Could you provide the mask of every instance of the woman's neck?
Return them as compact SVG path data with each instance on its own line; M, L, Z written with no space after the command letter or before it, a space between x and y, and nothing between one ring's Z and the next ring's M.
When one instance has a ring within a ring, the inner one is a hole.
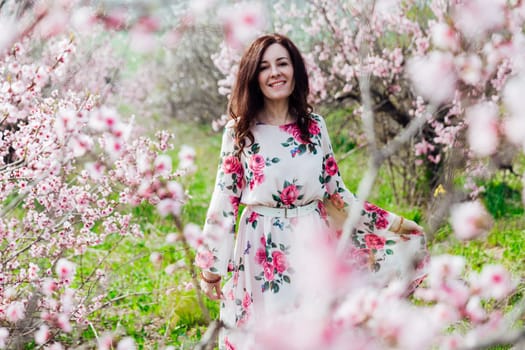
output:
M284 125L293 122L294 118L289 114L289 110L288 101L265 101L264 108L260 112L257 118L262 122L266 124L277 125Z

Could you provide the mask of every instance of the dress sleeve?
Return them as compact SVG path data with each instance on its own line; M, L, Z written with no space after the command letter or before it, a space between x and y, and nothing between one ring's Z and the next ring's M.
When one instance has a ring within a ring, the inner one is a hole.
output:
M345 208L348 210L358 202L353 193L347 189L341 176L334 155L330 139L324 119L317 115L317 120L314 118L319 124L321 131L321 139L323 154L323 161L322 172L320 180L325 186L325 200L330 200L336 208ZM361 209L361 216L356 228L357 232L374 232L378 230L387 230L391 227L392 223L396 222L397 215L380 208L366 201Z
M235 233L235 225L242 191L245 183L243 167L239 159L235 154L233 123L228 123L225 128L222 140L220 155L220 159L214 188L207 213L203 231L204 243L198 251L196 259L196 263L201 269L206 270L219 275L226 275L229 263L233 261L233 249Z

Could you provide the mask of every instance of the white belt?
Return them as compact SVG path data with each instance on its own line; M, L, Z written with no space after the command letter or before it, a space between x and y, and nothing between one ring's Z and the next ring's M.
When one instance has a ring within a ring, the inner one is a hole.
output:
M264 216L279 217L289 218L294 217L303 216L308 214L314 211L318 206L318 200L313 202L306 205L292 208L280 208L264 206L255 205L253 206L249 206L250 209Z

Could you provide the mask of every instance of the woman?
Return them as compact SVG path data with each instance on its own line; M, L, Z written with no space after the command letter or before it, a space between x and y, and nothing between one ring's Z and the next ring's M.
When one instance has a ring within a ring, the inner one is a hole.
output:
M221 160L204 230L208 241L207 250L199 252L198 264L202 269L202 290L212 299L221 299L221 319L231 327L239 327L249 322L257 313L270 310L280 310L294 304L298 293L294 285L294 270L289 258L300 241L302 233L293 229L302 223L321 234L328 227L323 201L329 200L337 207L350 206L355 200L352 194L346 189L338 171L323 117L311 113L312 109L307 102L309 91L307 74L304 62L297 48L287 37L277 34L260 36L248 48L241 59L236 81L231 95L228 111L232 119L226 126L222 141ZM397 216L367 203L357 230L352 239L358 250L367 252L373 260L372 268L380 271L387 262L382 232L389 230L403 235L403 241L413 240L412 250L424 250L424 235L404 235L411 231L421 231L421 227L414 222ZM234 233L239 203L247 206L242 214L236 239ZM221 292L221 278L230 270L234 275ZM396 243L388 247L395 253Z

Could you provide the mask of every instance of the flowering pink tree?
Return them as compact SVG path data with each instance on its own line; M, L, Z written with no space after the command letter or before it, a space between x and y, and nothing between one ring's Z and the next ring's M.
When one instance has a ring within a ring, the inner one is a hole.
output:
M104 268L105 256L100 256L92 267L79 264L79 259L90 247L102 244L109 235L134 236L142 235L130 212L130 208L144 202L154 205L162 216L179 217L186 196L178 178L194 167L191 149L185 151L178 170L172 168L172 159L165 153L173 148L172 135L165 131L158 131L154 137L145 137L133 117L125 116L109 103L108 96L113 95L111 80L119 62L106 59L112 55L104 37L97 38L102 42L89 51L101 30L129 28L131 33L146 41L157 27L144 16L128 23L120 10L96 13L92 8L75 6L73 2L43 2L36 5L6 1L0 4L2 33L0 40L0 175L1 179L0 240L0 348L20 348L29 343L52 349L62 349L59 339L74 339L88 323L90 314L102 307L106 292L97 286L107 278ZM113 347L111 337L101 337L99 345L101 349ZM124 338L118 348L130 349L134 341Z

